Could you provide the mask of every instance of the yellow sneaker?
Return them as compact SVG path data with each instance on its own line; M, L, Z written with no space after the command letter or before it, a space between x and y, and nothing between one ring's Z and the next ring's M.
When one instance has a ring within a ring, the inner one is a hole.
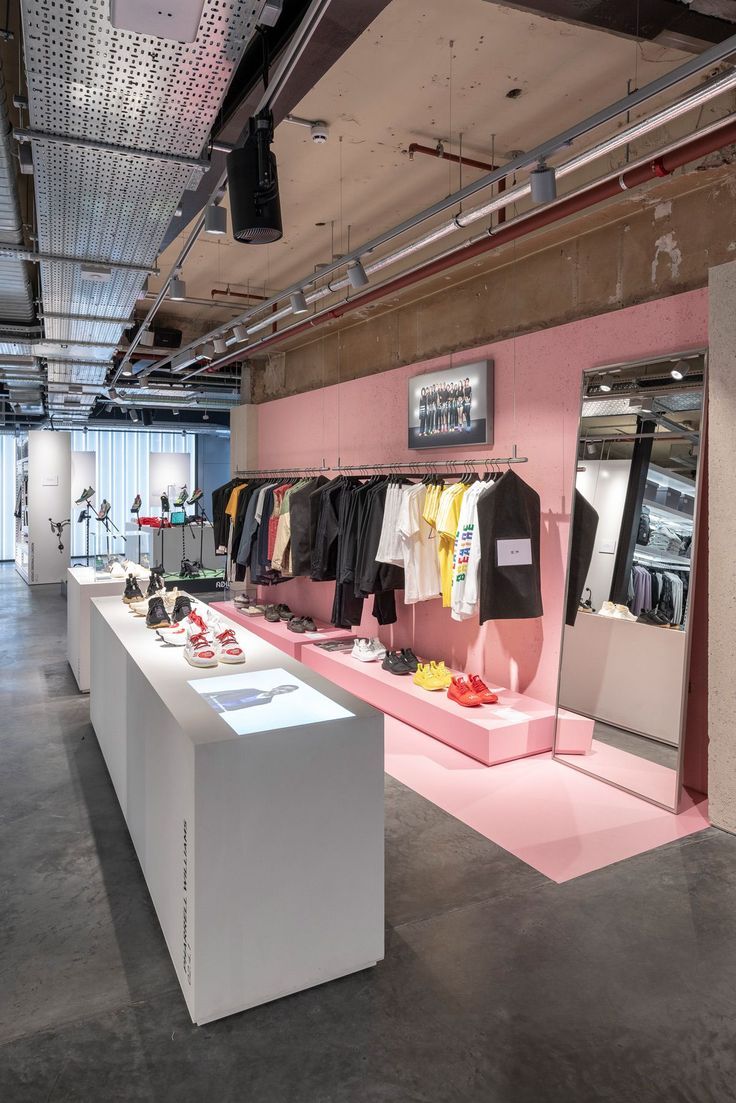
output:
M448 689L452 681L452 676L446 667L444 661L438 662L432 661L430 665L432 678L440 683L440 688Z
M441 680L437 678L429 664L420 663L416 672L413 677L414 684L428 691L442 690L444 687Z

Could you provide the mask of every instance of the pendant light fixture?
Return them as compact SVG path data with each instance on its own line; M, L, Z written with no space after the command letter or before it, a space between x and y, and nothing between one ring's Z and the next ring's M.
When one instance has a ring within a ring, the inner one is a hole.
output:
M213 203L207 206L205 213L205 233L212 235L217 235L221 236L227 234L227 214L225 208Z
M169 298L174 301L182 301L186 299L186 283L178 274L172 278L169 285Z
M293 315L300 315L308 312L308 306L302 289L290 295L290 302Z
M237 342L242 342L248 339L248 335L247 326L241 324L233 326L233 335Z
M227 350L227 342L225 338L215 338L213 341L214 352L217 354L224 354Z
M545 160L540 160L536 169L531 172L530 176L531 194L532 202L538 205L546 204L555 200L557 196L556 183L556 176L554 168L547 166Z
M249 132L243 146L232 150L227 157L227 172L232 231L235 240L247 244L268 244L279 240L283 235L276 160L271 148L273 137L273 116L266 110L249 119Z
M357 259L347 266L347 275L350 283L353 289L359 289L369 284L369 278L360 259Z

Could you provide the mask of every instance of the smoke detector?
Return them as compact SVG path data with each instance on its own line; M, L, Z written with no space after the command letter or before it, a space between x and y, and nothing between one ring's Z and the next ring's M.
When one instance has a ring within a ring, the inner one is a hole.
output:
M312 141L317 144L324 144L328 141L329 133L329 127L324 122L316 122L311 125L310 130Z

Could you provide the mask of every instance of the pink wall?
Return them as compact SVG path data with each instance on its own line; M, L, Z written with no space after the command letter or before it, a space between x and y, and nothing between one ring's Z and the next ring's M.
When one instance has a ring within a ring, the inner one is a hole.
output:
M381 630L366 612L362 626L363 635L378 635L391 646L413 645L420 655L441 658L455 666L484 673L489 680L553 703L556 698L571 488L573 483L582 371L602 364L662 354L707 345L707 291L703 289L539 332L466 351L451 358L454 367L483 357L495 360L495 445L420 454L406 450L407 381L414 374L442 369L451 363L446 356L259 406L259 465L278 467L319 465L367 463L493 455L510 456L513 443L530 461L515 470L540 493L542 513L541 561L544 617L540 620L456 623L438 601L405 608L399 601L399 623ZM278 587L279 598L298 612L329 620L334 584L297 579Z

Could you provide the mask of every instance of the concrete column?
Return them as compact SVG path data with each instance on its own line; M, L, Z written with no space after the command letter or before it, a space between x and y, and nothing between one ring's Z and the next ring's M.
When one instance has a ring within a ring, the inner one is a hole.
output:
M230 450L231 475L238 470L254 469L258 467L258 406L246 404L231 409L230 414L231 441Z
M708 538L709 572L708 716L709 742L708 776L710 817L713 825L736 833L736 652L734 648L734 630L736 623L736 270L736 260L711 269L709 275L709 381L708 430L709 515Z

